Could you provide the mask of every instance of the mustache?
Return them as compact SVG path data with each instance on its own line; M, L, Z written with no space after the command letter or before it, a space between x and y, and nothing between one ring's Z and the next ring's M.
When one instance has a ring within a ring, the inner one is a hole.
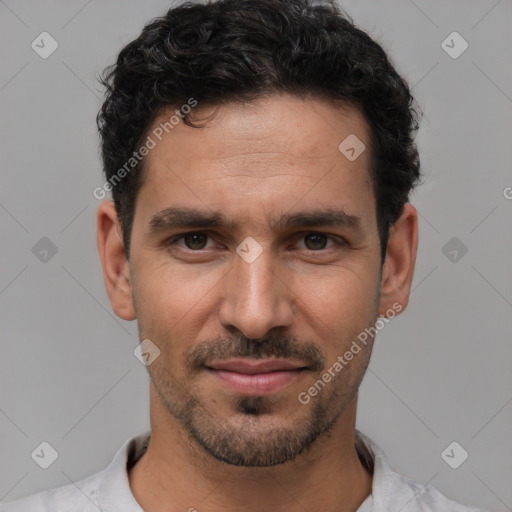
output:
M296 360L301 362L311 370L318 372L325 368L325 359L320 349L312 342L302 342L294 336L285 336L275 333L270 333L269 335L256 339L248 338L241 334L227 338L216 339L208 342L203 342L188 349L185 353L185 366L190 371L198 371L214 361L219 361L239 357L255 359L270 358L279 358Z

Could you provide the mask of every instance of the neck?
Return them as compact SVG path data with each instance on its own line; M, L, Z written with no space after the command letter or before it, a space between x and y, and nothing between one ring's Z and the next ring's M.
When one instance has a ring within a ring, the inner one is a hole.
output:
M217 460L205 452L183 429L177 420L168 416L157 418L158 409L152 406L157 400L152 395L151 404L151 439L147 451L129 473L130 486L136 500L146 512L202 511L215 512L237 510L267 510L291 512L309 510L317 510L343 512L354 512L371 492L372 476L360 461L355 448L355 417L357 397L346 408L331 431L320 436L310 448L291 461L273 467L235 467Z

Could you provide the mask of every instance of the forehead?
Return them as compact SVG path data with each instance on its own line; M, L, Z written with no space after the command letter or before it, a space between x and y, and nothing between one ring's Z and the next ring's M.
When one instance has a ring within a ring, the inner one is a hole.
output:
M361 113L353 107L340 106L318 99L303 99L287 95L279 95L243 104L231 103L215 107L196 105L192 119L200 128L190 127L176 117L169 122L177 109L166 111L156 120L148 134L156 142L144 161L145 177L137 201L147 221L156 211L172 207L195 206L216 211L223 210L229 216L241 215L264 222L272 216L272 211L289 211L296 203L298 209L310 209L319 206L331 209L340 206L348 213L360 216L362 204L373 207L373 195L368 169L370 159L369 150L370 144L369 131Z
M199 103L193 108L187 109L201 128L195 129L188 127L177 114L181 109L172 108L159 115L149 133L156 139L157 147L147 157L148 162L163 155L167 144L178 146L182 143L190 143L190 137L203 144L195 147L194 156L204 156L213 155L218 158L240 155L245 150L252 150L261 156L265 153L280 152L292 158L299 157L303 159L316 158L337 149L339 144L347 135L355 135L361 140L369 141L369 129L360 111L354 107L346 104L338 104L318 98L303 99L282 93L246 103L230 103L214 106L203 106ZM174 159L183 156L182 152L175 154Z

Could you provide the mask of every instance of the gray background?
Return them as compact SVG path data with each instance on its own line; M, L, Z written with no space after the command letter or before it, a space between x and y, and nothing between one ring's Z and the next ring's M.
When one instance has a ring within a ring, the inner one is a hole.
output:
M411 199L420 211L420 245L410 307L380 333L360 395L358 428L374 439L388 454L392 467L415 481L428 482L453 499L494 510L512 510L512 390L511 373L512 273L510 269L512 204L503 191L511 185L512 67L510 63L512 4L511 0L449 1L394 0L385 2L354 0L341 3L350 15L382 43L406 78L425 113L418 139L426 181ZM106 466L125 439L149 428L148 381L146 369L132 354L138 343L136 324L122 321L112 313L103 282L95 238L95 213L98 202L91 193L102 181L94 119L102 98L95 78L127 42L136 37L146 21L165 12L169 1L52 1L0 0L0 43L2 47L0 81L2 187L0 191L0 220L2 229L0 291L2 338L0 365L0 501L10 501L33 492L76 481ZM55 463L43 471L29 455L44 440L60 453ZM31 49L31 43L43 31L49 32L60 46L49 58L43 59ZM440 453L455 440L470 454L458 470L447 466ZM470 46L458 59L451 58L440 45L451 32L458 31ZM57 253L42 262L31 249L45 236L57 246ZM441 249L454 236L457 245ZM468 252L461 258L462 243Z

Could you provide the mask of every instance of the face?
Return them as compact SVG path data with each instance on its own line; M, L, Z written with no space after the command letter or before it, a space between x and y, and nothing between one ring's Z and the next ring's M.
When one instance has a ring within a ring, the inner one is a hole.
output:
M195 113L211 117L202 129L178 124L146 156L146 177L138 195L131 238L129 287L141 340L149 339L161 353L147 368L163 408L213 457L235 465L270 466L291 460L333 427L354 399L370 358L372 337L348 363L343 357L360 334L391 304L380 297L381 265L375 205L369 174L369 149L350 161L337 147L352 133L369 148L369 133L361 115L355 109L337 107L319 100L306 101L289 96L275 96L243 105L227 104L214 110L197 105ZM313 393L308 392L329 369L332 378ZM341 370L332 370L341 357L345 362Z

